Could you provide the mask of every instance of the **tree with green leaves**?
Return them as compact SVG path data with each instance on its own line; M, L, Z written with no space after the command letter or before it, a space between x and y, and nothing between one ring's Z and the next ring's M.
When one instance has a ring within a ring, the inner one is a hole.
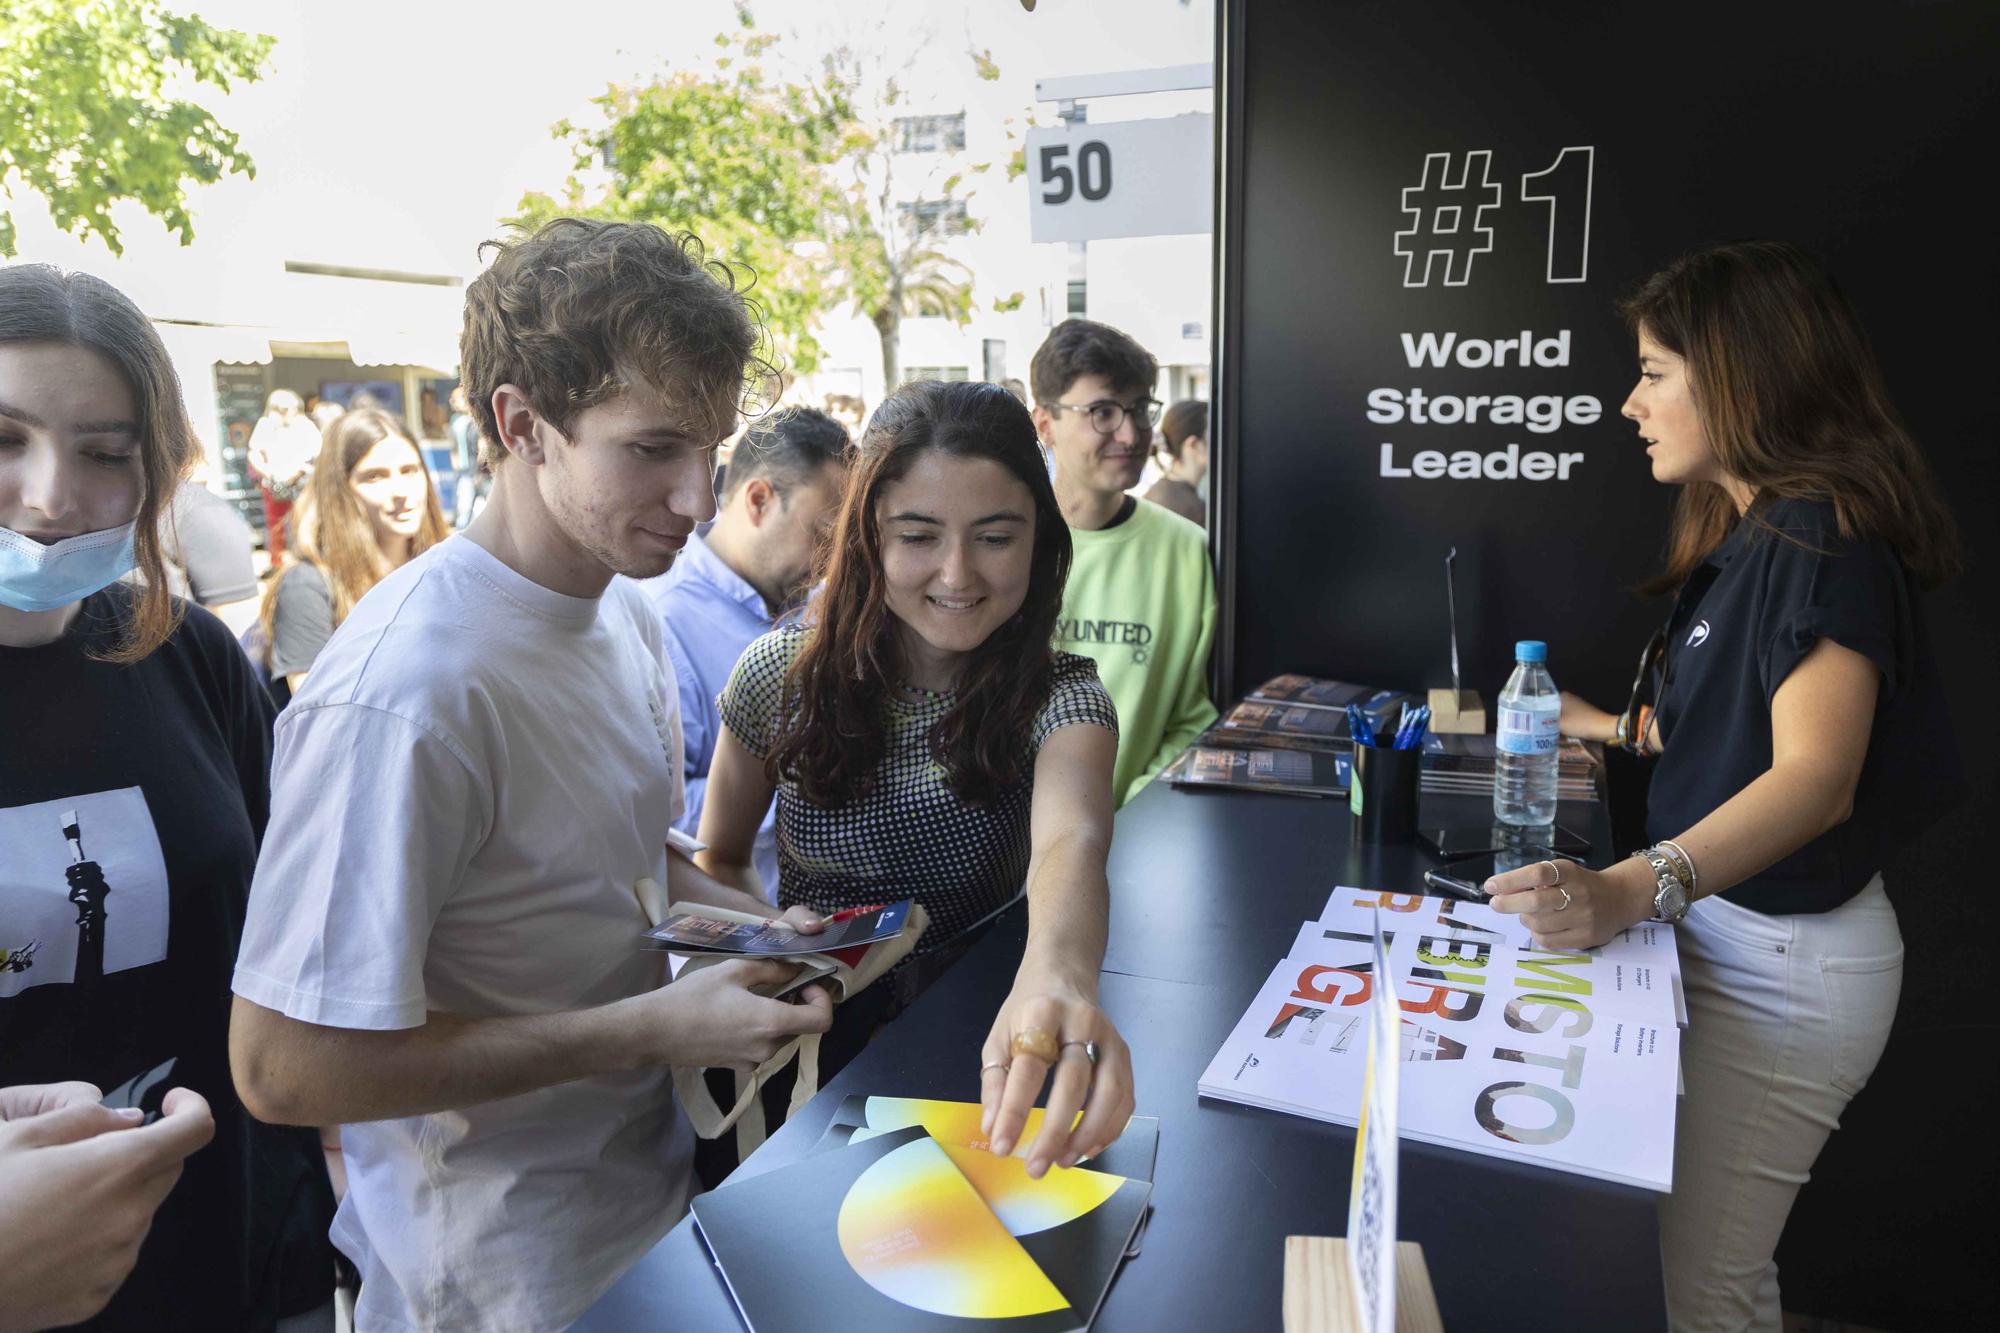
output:
M195 234L186 189L234 174L254 175L254 164L235 135L204 108L175 94L186 80L227 91L238 82L254 82L266 72L273 38L210 26L199 18L169 12L154 0L0 0L0 257L16 253L16 230L8 203L23 186L43 197L57 226L74 235L99 238L116 254L124 248L110 208L122 200L136 201L188 245Z
M848 303L877 328L887 385L899 382L898 340L902 320L915 315L970 319L974 276L945 246L945 238L975 225L964 214L967 178L987 172L987 163L922 182L920 208L898 196L895 120L906 104L899 80L876 72L845 48L806 71L780 72L773 34L757 31L748 11L739 7L740 31L715 38L720 53L709 69L679 71L639 87L614 86L593 101L593 124L559 123L553 132L573 150L573 170L559 192L526 195L514 222L528 227L564 214L658 223L700 235L713 255L747 267L781 359L795 372L810 373L821 360L815 329L826 311ZM979 77L998 77L989 56L973 55Z
M754 278L753 292L781 353L794 369L810 372L820 359L812 322L826 300L826 270L809 256L823 217L838 204L828 172L852 117L838 82L789 83L770 76L762 57L776 38L748 29L744 31L716 37L721 53L708 71L682 71L641 86L613 86L593 101L593 125L559 122L553 132L572 149L572 172L559 192L526 194L512 223L530 229L555 216L585 216L624 221L650 221L697 234L712 255L748 269Z

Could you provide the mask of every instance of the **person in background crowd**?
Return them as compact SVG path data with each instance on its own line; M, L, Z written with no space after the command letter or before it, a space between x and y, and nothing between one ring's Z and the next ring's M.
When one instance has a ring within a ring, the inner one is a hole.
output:
M9 1329L39 1329L78 1324L101 1312L134 1268L158 1208L180 1179L186 1158L209 1144L214 1134L213 1116L199 1095L181 1087L166 1093L159 1122L141 1127L144 1111L134 1106L115 1111L100 1104L101 1090L85 1082L0 1088L0 1321Z
M326 642L363 596L384 577L450 534L420 453L399 420L377 409L358 409L344 413L328 431L293 519L294 559L265 593L262 615L273 695L281 707L296 693Z
M1021 379L1012 377L1002 380L1002 387L1025 406L1031 406L1026 385Z
M985 1129L997 1154L1010 1152L1049 1072L1055 1072L1042 1129L1026 1156L1030 1176L1094 1152L1122 1132L1134 1104L1128 1049L1096 998L1109 914L1106 876L1118 718L1088 659L1052 650L1070 539L1036 454L1032 419L995 384L918 382L900 388L875 410L847 487L821 590L805 620L758 638L739 660L719 701L721 720L700 831L699 864L723 881L751 890L756 834L776 792L780 904L824 911L913 897L931 918L911 960L845 1003L819 1058L826 1078L969 944L980 926L1027 891L1030 924L1027 949L979 1058Z
M1200 488L1208 470L1208 447L1207 438L1208 404L1197 400L1184 400L1171 406L1163 416L1159 432L1161 460L1166 470L1146 494L1146 499L1205 527L1206 505Z
M323 1239L332 1201L312 1136L254 1125L235 1094L227 1066L227 985L266 812L271 704L230 634L213 616L170 595L161 519L197 450L170 358L148 318L122 294L96 278L29 263L0 268L0 730L9 762L0 763L0 1060L10 1083L150 1087L138 1104L183 1123L158 1137L160 1168L193 1151L154 1219L129 1277L100 1316L98 1327L268 1329L282 1316L331 1307L332 1256ZM166 1108L156 1097L178 1084L210 1109L182 1095ZM302 1291L277 1289L285 1272L309 1276ZM144 1218L126 1215L117 1234L136 1237ZM203 1120L213 1117L214 1142L198 1152ZM0 1264L0 1287L13 1278L12 1261ZM109 1178L101 1186L141 1202ZM0 1193L0 1212L21 1201Z
M1495 908L1520 915L1546 950L1592 947L1649 916L1676 922L1688 1017L1680 1055L1686 1090L1675 1135L1674 1191L1660 1200L1669 1317L1675 1329L1779 1329L1779 1285L1773 1255L1795 1197L1848 1100L1865 1084L1887 1040L1901 985L1903 943L1882 875L1894 852L1936 818L1963 785L1919 596L1959 570L1956 528L1920 450L1902 426L1855 313L1822 267L1791 244L1746 241L1692 253L1646 280L1622 308L1637 338L1639 381L1625 404L1658 481L1680 487L1666 568L1652 589L1677 590L1649 725L1564 697L1563 732L1659 753L1647 796L1647 849L1605 871L1543 862L1488 881Z
M173 594L195 601L215 614L235 631L245 627L254 611L259 588L254 559L254 532L233 506L206 486L204 463L197 462L190 476L176 488L164 537L167 572Z
M387 576L341 623L278 725L271 822L238 962L231 1050L238 1088L258 1116L287 1124L341 1124L349 1177L333 1237L362 1273L356 1327L491 1330L566 1328L684 1213L692 1136L672 1100L670 1066L757 1065L793 1036L828 1027L830 997L808 985L794 1004L753 993L793 975L779 962L736 960L669 981L664 954L634 947L645 922L633 886L650 877L673 898L764 912L762 902L714 883L666 846L683 801L677 690L652 609L628 581L665 573L697 524L713 516L710 452L735 424L756 334L745 300L696 240L649 226L561 218L498 251L467 292L462 364L495 489L473 525ZM787 912L786 923L808 933L824 926L814 913Z
M715 701L742 652L802 598L813 569L815 553L838 510L852 446L845 428L825 414L811 409L783 410L752 427L733 453L720 514L705 535L690 535L688 547L667 573L639 584L661 619L664 641L680 690L687 809L675 825L691 835L698 830L710 768L721 726ZM762 895L775 903L778 881L774 819L769 812L758 831L754 859Z
M471 521L475 507L475 495L484 497L488 478L480 467L478 424L471 414L463 383L453 387L449 397L451 413L446 429L452 444L452 454L457 483L452 497L450 518L454 528L461 528Z
M347 410L341 404L326 400L320 400L310 408L309 415L315 428L322 436L325 430Z
M825 399L826 412L846 429L852 440L859 440L867 419L867 413L864 401L858 395L830 394Z
M1131 799L1216 716L1205 680L1217 613L1213 576L1201 528L1158 506L1141 504L1127 493L1139 481L1161 405L1148 393L1157 375L1157 361L1128 335L1101 323L1072 318L1057 326L1034 355L1030 367L1036 428L1054 463L1054 489L1076 550L1057 633L1061 645L1092 658L1119 711L1120 734L1113 789L1120 804Z
M268 395L264 413L251 433L247 459L262 489L266 528L266 549L273 571L282 565L287 538L287 518L320 446L320 431L304 413L302 401L296 392L280 388Z

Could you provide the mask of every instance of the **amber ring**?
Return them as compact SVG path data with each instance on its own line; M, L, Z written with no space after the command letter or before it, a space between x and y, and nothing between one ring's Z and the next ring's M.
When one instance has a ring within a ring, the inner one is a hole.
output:
M1045 1029L1037 1027L1015 1033L1011 1040L1011 1048L1015 1053L1039 1060L1045 1064L1054 1064L1059 1054L1059 1047L1056 1037Z

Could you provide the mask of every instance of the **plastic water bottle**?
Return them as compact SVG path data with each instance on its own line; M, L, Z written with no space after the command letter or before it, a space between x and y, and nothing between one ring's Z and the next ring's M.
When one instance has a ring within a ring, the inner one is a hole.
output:
M1493 817L1501 825L1542 827L1554 824L1560 740L1559 725L1561 699L1545 664L1548 650L1542 641L1526 640L1516 643L1517 665L1499 699Z

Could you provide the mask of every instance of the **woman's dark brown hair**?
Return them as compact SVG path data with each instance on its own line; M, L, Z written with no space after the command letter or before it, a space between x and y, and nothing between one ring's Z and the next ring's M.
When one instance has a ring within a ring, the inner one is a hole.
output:
M1034 541L1029 587L1019 612L969 655L958 680L953 706L928 731L929 748L959 798L979 805L1030 778L1027 738L1052 684L1054 635L1072 555L1070 538L1040 455L1032 417L1018 399L996 384L920 382L900 388L878 407L861 442L823 566L824 585L804 644L785 685L796 706L783 721L764 766L769 780L794 780L805 798L821 808L836 808L864 795L884 753L888 703L901 677L895 618L887 605L877 501L926 452L997 462L1026 486L1034 502Z
M1829 503L1843 537L1877 536L1886 541L1924 588L1936 586L1960 571L1956 522L1940 497L1925 459L1892 405L1874 355L1853 310L1825 269L1795 245L1744 240L1689 253L1646 280L1619 308L1630 328L1684 359L1699 419L1721 469L1755 489L1750 522L1774 499L1795 498ZM1648 592L1671 591L1725 539L1739 515L1720 484L1696 481L1682 487L1671 532L1665 569L1645 586Z
M137 460L143 486L133 529L138 584L132 595L129 620L117 646L101 656L120 665L144 659L171 636L180 623L180 608L169 591L162 526L171 520L170 501L198 455L199 446L183 405L180 384L168 353L150 321L128 297L98 278L41 264L0 266L0 343L55 343L87 348L114 364L131 390L138 416Z

